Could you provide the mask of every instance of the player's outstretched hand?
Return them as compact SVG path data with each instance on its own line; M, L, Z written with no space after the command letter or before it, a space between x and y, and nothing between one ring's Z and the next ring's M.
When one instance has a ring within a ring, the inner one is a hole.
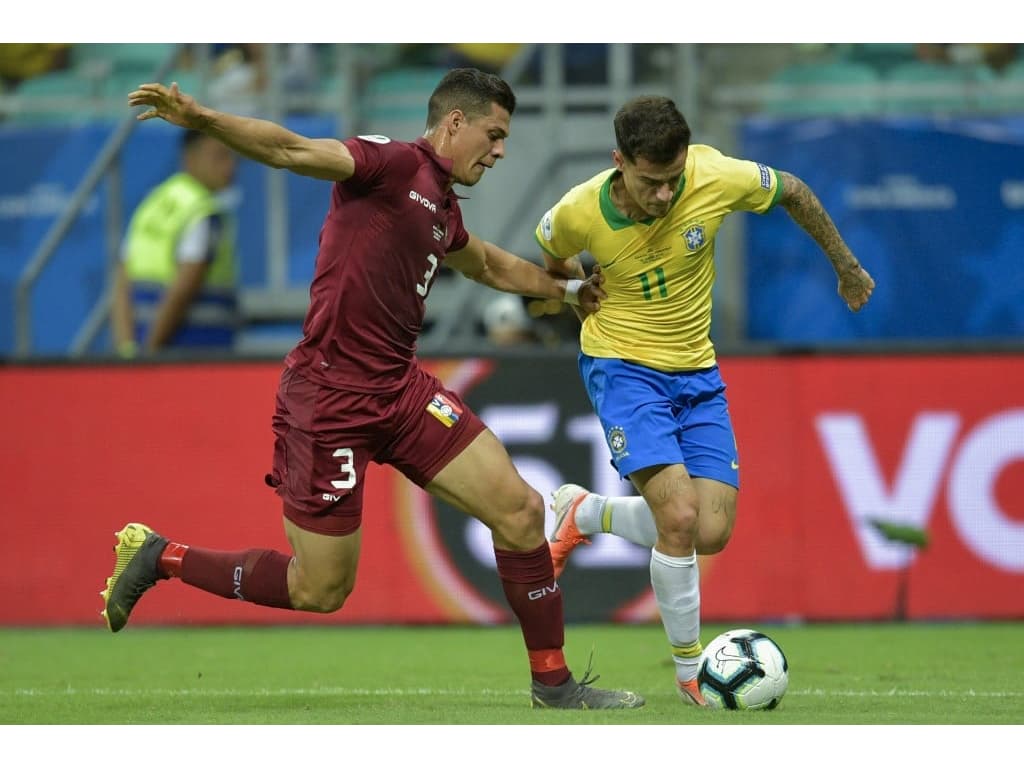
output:
M868 301L876 284L869 273L859 265L856 269L845 271L839 276L838 292L851 310L855 312L860 310Z
M180 91L177 83L173 81L169 87L159 83L141 84L139 88L129 94L129 106L148 106L150 109L137 115L137 119L141 121L157 117L184 128L199 128L200 107L194 98Z
M583 282L578 293L580 308L588 315L600 311L601 301L608 297L603 288L604 276L599 265L595 265L590 276Z

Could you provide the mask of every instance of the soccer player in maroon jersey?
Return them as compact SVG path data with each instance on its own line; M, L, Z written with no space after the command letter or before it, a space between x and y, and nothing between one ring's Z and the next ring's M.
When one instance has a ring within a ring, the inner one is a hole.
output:
M508 84L496 76L465 67L448 72L430 96L425 136L411 143L370 135L344 140L306 138L272 122L218 112L204 106L172 85L145 84L129 95L129 105L150 107L138 119L156 118L215 137L240 154L267 165L335 182L323 227L302 339L286 357L272 421L275 439L272 473L266 478L283 500L284 523L292 554L270 550L214 551L170 541L140 523L129 523L117 535L116 564L103 592L105 618L112 632L123 629L137 600L159 580L174 577L212 594L285 609L330 613L341 608L353 588L360 550L363 485L368 462L389 463L428 492L483 522L492 532L499 579L524 636L532 678L532 705L542 707L604 709L639 708L645 701L635 693L592 688L587 673L577 682L564 660L563 604L544 533L544 507L541 495L521 478L503 445L460 398L420 366L414 354L430 286L442 261L474 280L502 291L535 297L561 299L595 312L604 296L599 272L582 281L559 277L467 232L452 184L474 185L503 154L516 99Z

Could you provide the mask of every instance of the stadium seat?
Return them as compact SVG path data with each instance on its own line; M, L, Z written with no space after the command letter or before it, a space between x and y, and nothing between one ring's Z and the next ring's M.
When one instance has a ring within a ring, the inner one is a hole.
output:
M779 71L772 79L770 84L792 87L792 91L787 94L763 103L764 110L775 114L796 115L836 115L869 114L877 111L880 104L877 87L880 78L872 67L866 64L841 60L820 62L809 62L790 65Z
M1019 59L1008 65L1003 72L1002 76L1007 79L1024 80L1024 58L1019 58Z
M95 104L91 100L95 97L93 80L82 77L74 70L63 70L40 75L24 81L17 86L11 95L16 96L21 106L9 116L15 122L37 124L49 123L56 124L81 123L96 118Z
M983 100L980 106L993 111L1017 114L1024 114L1024 59L1020 59L1007 66L998 79L997 84L1000 89L997 94Z
M136 43L88 44L74 44L71 53L71 61L73 67L91 74L103 76L112 72L149 69L149 78L171 56L179 45L171 43Z
M363 96L363 112L366 119L372 126L375 121L413 120L425 121L429 95L447 71L443 68L427 67L397 69L383 72L374 76L368 81Z
M979 106L983 98L982 90L971 86L976 84L994 80L995 76L986 65L961 65L914 61L895 66L886 74L887 92L885 107L887 111L899 113L951 113L965 112Z
M852 63L866 64L879 73L886 73L895 66L916 60L915 43L854 43L848 45L842 54L846 60Z

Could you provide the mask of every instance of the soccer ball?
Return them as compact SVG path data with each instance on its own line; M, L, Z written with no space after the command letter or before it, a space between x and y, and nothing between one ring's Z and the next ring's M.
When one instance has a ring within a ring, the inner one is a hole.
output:
M788 687L788 662L781 648L767 635L751 629L735 629L720 634L703 649L698 672L698 685L709 707L723 709L774 709L779 703Z

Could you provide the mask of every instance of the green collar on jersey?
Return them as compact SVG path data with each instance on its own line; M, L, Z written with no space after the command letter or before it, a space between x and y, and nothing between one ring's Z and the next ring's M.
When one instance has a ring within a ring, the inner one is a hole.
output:
M613 230L620 230L636 224L650 225L655 221L655 217L650 217L640 220L634 220L628 217L619 210L611 200L610 190L613 180L622 173L614 168L601 187L599 195L600 210L608 226ZM669 207L675 204L685 188L686 179L684 173L679 182L678 186Z

